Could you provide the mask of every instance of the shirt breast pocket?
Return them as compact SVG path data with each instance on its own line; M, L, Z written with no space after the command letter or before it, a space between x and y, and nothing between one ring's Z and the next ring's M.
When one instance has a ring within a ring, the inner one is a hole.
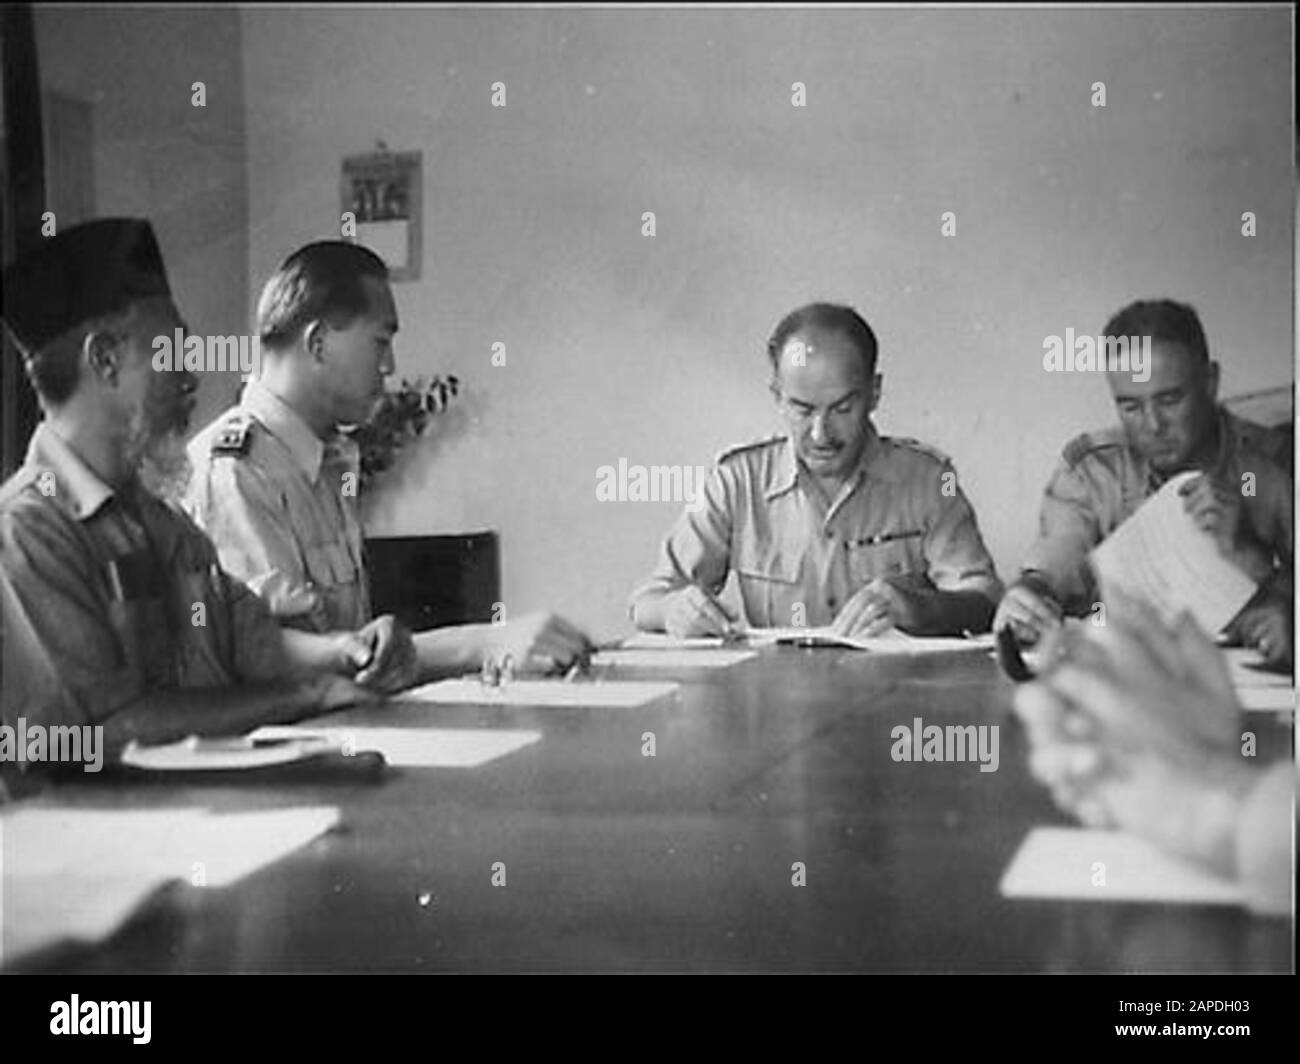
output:
M328 543L309 548L305 551L308 576L313 584L321 588L332 588L353 583L357 580L357 570L345 546L341 544Z
M795 604L803 604L805 614L809 605L803 601L806 596L801 582L802 559L794 553L781 550L773 544L756 545L738 555L735 567L741 593L749 623L758 626L790 626L793 622Z
M876 579L892 579L909 580L923 577L926 572L925 558L921 546L922 536L914 536L904 539L891 540L884 543L853 545L850 550L849 565L851 575L855 583L860 586Z
M122 653L123 661L130 672L141 679L146 690L169 684L173 679L173 653L172 628L164 599L160 595L111 600L109 604L110 622L115 630Z

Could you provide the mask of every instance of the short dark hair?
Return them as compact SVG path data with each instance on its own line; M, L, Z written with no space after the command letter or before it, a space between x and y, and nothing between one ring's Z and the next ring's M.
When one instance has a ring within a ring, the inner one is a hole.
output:
M848 337L858 350L869 378L874 376L878 351L877 339L871 327L851 306L818 302L800 307L787 315L778 323L769 340L767 349L774 373L779 369L781 351L790 337L803 329L810 328L838 332Z
M118 339L128 329L137 305L133 302L122 309L87 320L45 344L40 349L25 356L24 365L29 381L40 398L50 405L58 406L68 401L75 392L80 374L81 355L86 337L93 333L111 333Z
M298 249L285 260L265 285L258 303L257 322L261 343L272 348L282 348L288 345L308 323L314 320L326 320L334 327L344 327L369 309L368 297L362 279L368 277L387 282L388 268L380 257L360 245L340 240L315 242Z
M1150 336L1153 343L1160 341L1180 344L1186 348L1197 361L1209 363L1209 352L1206 337L1196 311L1192 306L1167 299L1132 302L1121 309L1107 322L1102 335L1106 337Z

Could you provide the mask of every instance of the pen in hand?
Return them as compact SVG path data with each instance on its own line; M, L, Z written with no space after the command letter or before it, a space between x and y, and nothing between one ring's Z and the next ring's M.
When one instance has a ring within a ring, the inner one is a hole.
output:
M723 638L732 641L742 638L743 634L737 625L735 620L717 598L701 585L694 584L706 603L715 611L717 616L713 620L721 618L723 627L722 634Z

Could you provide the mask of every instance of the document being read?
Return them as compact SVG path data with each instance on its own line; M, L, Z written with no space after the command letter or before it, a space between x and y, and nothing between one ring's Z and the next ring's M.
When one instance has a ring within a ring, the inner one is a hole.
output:
M836 632L832 626L812 627L796 627L778 628L751 628L744 631L745 639L752 644L790 643L795 645L836 647L887 653L917 654L974 649L993 646L993 636L989 634L979 636L929 637L912 636L894 628L879 636L865 637L843 635Z
M1243 608L1256 589L1253 580L1221 555L1213 537L1197 528L1178 490L1199 473L1189 472L1172 478L1090 554L1090 559L1098 576L1104 600L1118 593L1142 600L1168 616L1186 609L1206 632L1216 634Z

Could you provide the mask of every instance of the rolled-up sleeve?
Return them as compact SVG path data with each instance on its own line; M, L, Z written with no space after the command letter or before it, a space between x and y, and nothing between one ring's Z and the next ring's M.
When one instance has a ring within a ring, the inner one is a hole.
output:
M973 507L960 488L955 486L955 471L949 466L943 472L953 472L953 480L941 479L940 483L952 483L956 489L946 496L941 489L933 506L935 511L927 525L923 545L928 577L938 591L979 592L996 604L1001 595L1002 587L992 559L982 539Z
M1022 575L1034 574L1044 579L1067 612L1086 612L1091 604L1093 581L1088 561L1089 552L1103 539L1100 520L1093 503L1095 492L1079 467L1062 462L1054 472L1045 491L1040 513L1038 536L1022 565Z
M220 592L226 601L233 634L233 670L240 680L250 683L284 680L291 666L280 625L265 601L241 581L227 573L222 573L223 585Z
M726 471L716 466L705 482L701 504L697 512L684 511L660 546L656 565L650 578L633 592L629 609L634 614L638 603L645 598L679 590L691 584L699 584L712 594L720 593L726 582L730 567L730 547L733 517L733 487L729 485Z

